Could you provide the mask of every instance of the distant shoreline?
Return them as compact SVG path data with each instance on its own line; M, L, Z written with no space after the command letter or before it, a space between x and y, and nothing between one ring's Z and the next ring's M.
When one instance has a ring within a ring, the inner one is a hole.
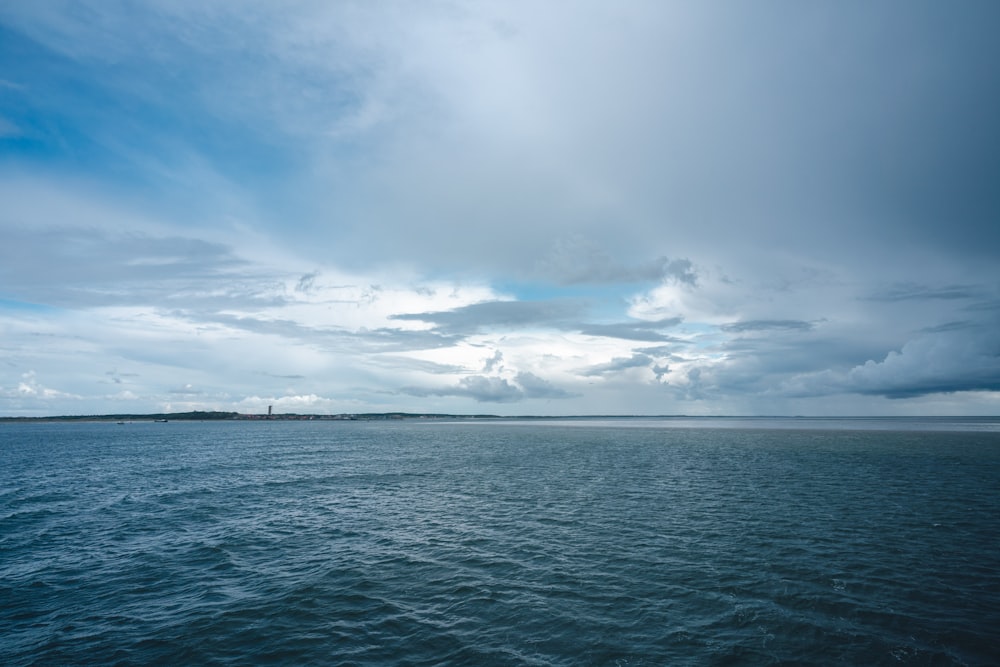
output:
M764 415L521 415L426 413L394 412L372 413L312 414L284 413L264 414L214 411L193 411L178 413L30 416L0 416L0 423L49 422L159 422L182 421L372 421L425 419L450 420L545 420L652 419L759 420L867 420L884 421L999 420L1000 415L968 415L960 416L934 415L914 417L910 416L849 416Z
M403 419L470 419L477 418L504 419L509 417L482 414L468 415L393 412L381 413L339 414L306 414L288 413L264 414L210 411L193 411L180 413L122 414L42 416L0 416L0 422L109 422L128 421L137 422L202 421L311 421L315 420L332 421L382 420Z

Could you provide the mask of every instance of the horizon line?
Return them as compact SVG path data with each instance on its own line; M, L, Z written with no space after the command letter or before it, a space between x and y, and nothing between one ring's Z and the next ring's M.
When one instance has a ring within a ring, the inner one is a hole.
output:
M277 420L281 417L311 417L332 420L354 417L359 418L385 416L420 418L515 419L595 419L604 418L627 419L654 418L665 419L676 418L717 419L1000 419L1000 414L948 415L944 414L922 415L850 415L770 414L686 414L682 413L662 414L535 414L503 415L488 413L463 413L417 412L394 410L377 412L303 413L290 412L274 413L246 413L222 410L195 410L179 412L76 414L34 416L26 415L0 415L0 421L37 420L135 419L174 418L181 420L197 421L202 414L210 421L242 420Z

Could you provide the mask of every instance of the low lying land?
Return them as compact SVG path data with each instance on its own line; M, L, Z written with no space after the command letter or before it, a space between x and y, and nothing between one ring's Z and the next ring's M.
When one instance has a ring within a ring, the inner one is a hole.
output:
M332 421L355 420L381 420L430 418L441 419L500 418L499 416L482 414L472 415L391 412L386 413L338 414L297 414L293 413L271 414L246 414L234 412L206 411L193 411L178 413L129 414L85 415L30 417L21 416L15 417L0 417L0 422L94 422L145 421L212 421L235 420L328 420Z

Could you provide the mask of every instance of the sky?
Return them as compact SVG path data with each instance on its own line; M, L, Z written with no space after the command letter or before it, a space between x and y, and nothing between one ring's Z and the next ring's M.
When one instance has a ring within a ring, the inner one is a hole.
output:
M992 0L951 3L915 0L714 2L482 1L40 0L0 4L0 416L113 414L210 410L328 414L395 411L515 415L1000 415L1000 40L1000 5Z

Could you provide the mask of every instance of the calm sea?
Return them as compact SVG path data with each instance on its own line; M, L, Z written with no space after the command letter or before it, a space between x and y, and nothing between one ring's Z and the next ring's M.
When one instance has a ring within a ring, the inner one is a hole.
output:
M300 422L0 424L0 665L270 664L275 665L995 665L1000 663L1000 426L998 420L807 420L608 419L505 422Z

